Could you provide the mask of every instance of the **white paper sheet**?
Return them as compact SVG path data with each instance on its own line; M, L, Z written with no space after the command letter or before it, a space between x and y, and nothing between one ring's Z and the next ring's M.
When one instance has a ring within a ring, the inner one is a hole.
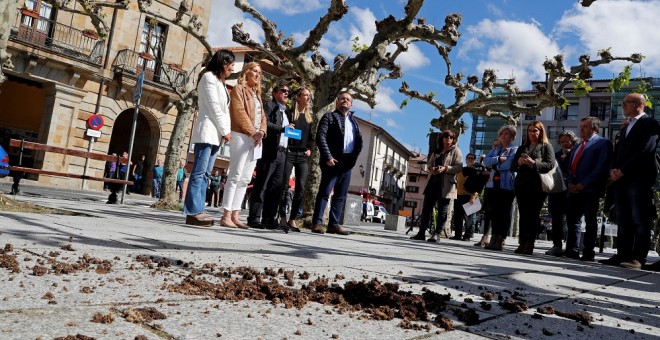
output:
M471 203L469 202L463 205L464 210L467 216L474 214L480 210L481 210L482 205L479 199L480 198L475 198L473 204L469 204Z
M254 147L253 150L253 155L252 160L255 161L261 158L262 156L263 149L263 145L261 144L259 145Z

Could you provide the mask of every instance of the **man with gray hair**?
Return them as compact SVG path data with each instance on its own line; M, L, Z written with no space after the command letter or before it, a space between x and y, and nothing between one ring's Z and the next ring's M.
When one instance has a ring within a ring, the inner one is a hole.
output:
M595 258L595 247L598 227L597 222L597 215L599 207L599 199L604 196L612 149L612 142L598 135L600 127L600 120L595 117L584 117L580 123L579 134L582 139L581 143L572 149L568 159L568 181L567 220L568 230L565 257L594 262ZM581 230L581 220L584 215L586 226L583 254L579 257Z

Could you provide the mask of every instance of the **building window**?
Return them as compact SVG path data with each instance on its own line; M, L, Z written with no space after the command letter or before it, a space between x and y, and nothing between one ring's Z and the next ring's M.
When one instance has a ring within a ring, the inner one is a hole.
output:
M416 201L405 201L404 206L409 207L416 207L417 203Z
M416 175L410 175L409 178L409 180L407 181L412 182L417 182L418 178L418 176Z
M145 54L149 55L145 58L141 57L138 58L138 73L144 70L146 79L157 81L158 76L162 65L162 60L164 53L166 39L168 26L158 22L152 18L146 17L143 26L139 49L141 55Z
M593 116L598 118L602 121L608 121L610 118L611 106L611 102L609 101L600 101L598 102L592 102L591 105L591 109L590 116Z
M547 127L548 139L555 139L557 136L557 127L553 126L549 126Z
M46 45L48 37L52 36L52 23L51 21L54 14L52 4L44 3L40 0L25 0L24 5L25 9L31 12L21 12L21 24L19 28L19 37L30 42L41 45ZM28 15L32 13L35 15Z
M406 186L406 191L412 193L418 193L419 191L419 187L417 186Z

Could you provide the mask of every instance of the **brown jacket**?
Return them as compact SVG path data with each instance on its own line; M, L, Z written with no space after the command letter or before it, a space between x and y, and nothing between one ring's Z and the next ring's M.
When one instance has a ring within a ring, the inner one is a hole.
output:
M258 130L254 128L255 111L254 113L255 103L251 91L247 90L243 85L237 84L233 89L230 95L231 100L229 109L231 120L231 131L242 133L249 136L253 136ZM267 121L266 116L263 110L263 103L260 97L258 99L261 104L261 122L259 130L263 132L265 137L267 129Z
M448 154L444 157L444 162L441 163L435 159L441 157L442 151L438 154L434 153L431 154L428 160L428 166L439 166L441 165L446 167L446 172L440 174L432 175L425 189L424 194L429 190L437 190L443 188L440 197L444 198L453 199L457 199L457 183L456 174L460 172L463 168L462 161L462 154L459 148L455 145L445 152Z

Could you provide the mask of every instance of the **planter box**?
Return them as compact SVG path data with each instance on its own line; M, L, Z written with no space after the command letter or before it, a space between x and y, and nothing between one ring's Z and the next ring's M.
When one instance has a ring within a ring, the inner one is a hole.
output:
M35 11L28 9L22 9L21 12L23 15L31 17L36 19L39 18L39 13Z
M389 214L391 215L387 215L384 229L387 230L396 231L400 229L402 230L406 229L406 218L405 216L393 215Z

